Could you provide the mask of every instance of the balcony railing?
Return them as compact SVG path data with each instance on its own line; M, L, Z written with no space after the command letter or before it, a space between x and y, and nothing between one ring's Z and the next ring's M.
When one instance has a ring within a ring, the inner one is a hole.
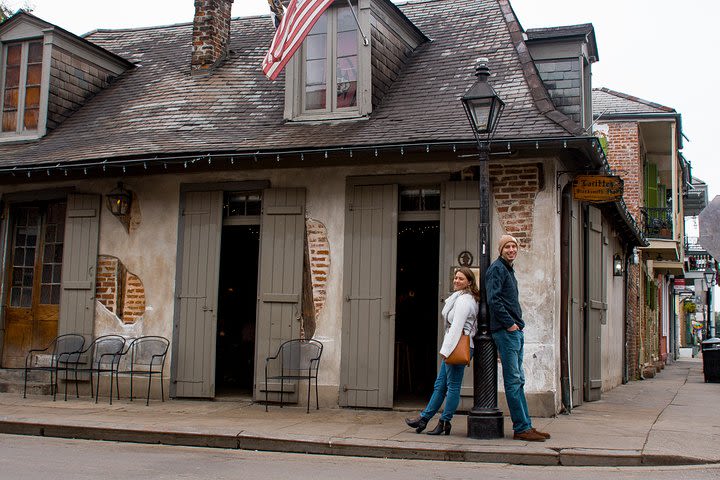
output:
M673 239L672 207L668 207L666 208L645 208L641 209L644 227L644 233L647 238L662 239Z

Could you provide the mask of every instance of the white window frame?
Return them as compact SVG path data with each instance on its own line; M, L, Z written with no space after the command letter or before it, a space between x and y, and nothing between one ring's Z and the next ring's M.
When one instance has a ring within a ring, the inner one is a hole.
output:
M326 93L326 109L305 110L306 44L302 45L285 68L286 76L285 119L296 121L317 121L365 118L371 110L370 86L371 82L370 61L370 45L364 45L360 29L356 29L357 55L357 69L356 106L336 108L337 33L337 9L349 6L346 1L337 1L326 10L328 17L328 27L327 31L328 53L326 71L327 86ZM359 23L363 31L370 31L369 18L369 3L364 0L358 0L358 3L353 2L352 8L358 16Z

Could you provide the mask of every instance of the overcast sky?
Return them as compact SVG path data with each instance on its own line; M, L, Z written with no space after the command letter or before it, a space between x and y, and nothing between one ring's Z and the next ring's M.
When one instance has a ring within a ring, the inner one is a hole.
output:
M720 91L716 88L718 68L714 52L716 48L715 32L720 15L720 2L709 0L607 0L602 2L583 0L510 0L524 29L584 23L594 23L600 61L593 65L593 87L606 87L674 108L682 114L682 128L686 138L683 153L693 166L693 175L709 184L710 199L720 193L720 167L712 145L714 123L711 112L720 112ZM37 16L79 35L98 28L124 28L190 22L194 12L194 0L128 0L118 1L96 0L12 0L5 2L16 8L28 2ZM269 14L266 0L234 0L233 16L260 15Z

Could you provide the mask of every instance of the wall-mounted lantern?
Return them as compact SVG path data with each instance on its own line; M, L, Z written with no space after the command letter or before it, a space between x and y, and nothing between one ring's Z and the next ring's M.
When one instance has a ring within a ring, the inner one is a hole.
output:
M114 216L125 216L129 214L132 200L132 194L123 188L122 182L118 182L117 187L108 194L106 195L107 207Z
M623 274L623 267L622 258L620 254L616 253L613 258L613 275L617 277L622 276Z

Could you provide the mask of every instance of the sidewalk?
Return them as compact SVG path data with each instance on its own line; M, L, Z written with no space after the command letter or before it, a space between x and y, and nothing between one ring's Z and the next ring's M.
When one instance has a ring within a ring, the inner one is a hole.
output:
M419 435L403 424L408 412L341 409L312 410L307 415L304 408L271 406L267 414L263 405L241 402L178 400L151 403L148 408L143 401L122 399L111 406L105 403L96 404L87 398L53 402L49 396L34 396L24 399L18 394L0 393L0 433L225 448L322 454L542 465L578 465L611 466L700 464L720 462L720 383L703 383L701 360L683 359L667 367L654 378L622 385L604 394L601 401L583 404L569 415L533 419L536 427L552 434L552 439L540 444L512 440L511 422L506 416L505 439L475 440L466 437L466 416L455 416L450 436Z

